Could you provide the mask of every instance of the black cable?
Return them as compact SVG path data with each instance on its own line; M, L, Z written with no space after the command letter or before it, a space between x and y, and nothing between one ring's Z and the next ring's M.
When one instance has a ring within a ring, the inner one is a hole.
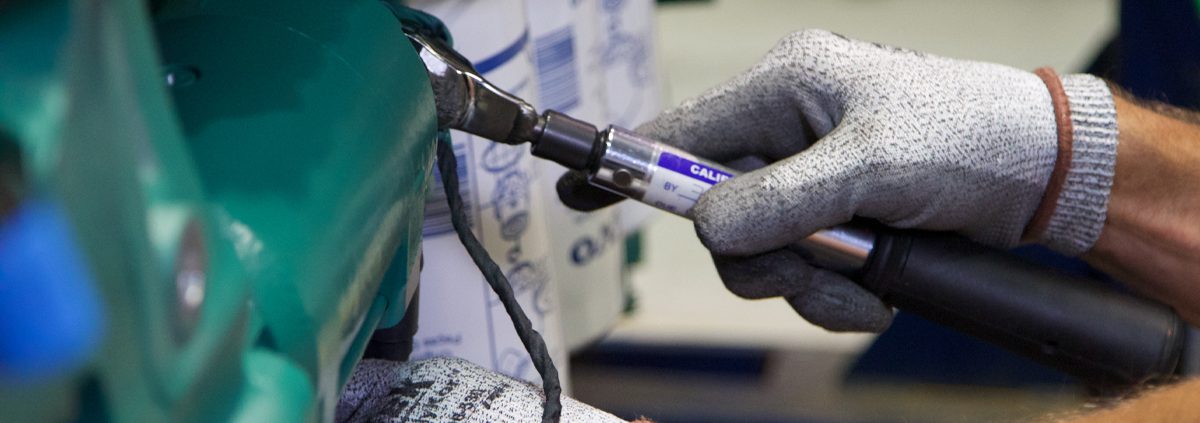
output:
M551 358L543 338L533 327L517 300L507 278L490 256L471 230L459 190L456 158L447 132L440 132L437 144L437 161L451 215L452 224L466 250L492 289L496 293L513 323L517 333L542 378L545 399L542 422L558 422L561 414L561 404L560 400L561 388L557 370Z

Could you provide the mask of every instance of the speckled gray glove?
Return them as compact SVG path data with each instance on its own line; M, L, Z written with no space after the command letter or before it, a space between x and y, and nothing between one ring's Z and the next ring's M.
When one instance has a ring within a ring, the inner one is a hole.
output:
M382 360L364 360L358 364L339 400L334 419L337 423L379 422L524 422L541 421L544 397L539 387L498 374L461 359L444 357L405 363ZM565 396L562 399L563 409L560 422L610 423L625 421Z
M1056 161L1058 138L1054 107L1046 84L1033 73L993 64L954 60L850 39L826 31L806 30L787 36L753 69L638 128L639 132L707 158L729 163L751 157L772 164L719 184L700 198L693 211L698 235L715 256L719 271L729 290L748 298L783 296L808 320L832 330L882 331L890 321L891 311L875 297L838 275L810 268L783 247L819 229L846 222L854 216L870 217L893 227L956 231L980 243L1001 247L1015 246L1042 199ZM1068 254L1081 254L1093 245L1104 222L1116 151L1116 120L1111 95L1104 81L1086 74L1062 77L1074 127L1073 160L1047 229L1036 240ZM607 201L582 189L560 189L566 203L597 207ZM565 176L562 185L578 184L578 175Z

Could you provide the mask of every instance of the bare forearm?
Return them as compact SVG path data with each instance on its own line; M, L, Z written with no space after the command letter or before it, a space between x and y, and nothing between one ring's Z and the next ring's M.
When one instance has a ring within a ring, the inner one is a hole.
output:
M1139 290L1173 306L1193 325L1200 325L1200 126L1178 113L1170 117L1117 95L1115 99L1120 133L1115 173L1106 223L1094 248L1084 256L1086 260Z
M1053 416L1040 421L1044 423L1114 423L1137 422L1151 423L1190 422L1200 421L1200 407L1197 408L1195 399L1200 395L1200 379L1194 379L1182 383L1150 390L1142 393L1136 397L1119 403L1115 406L1097 411L1063 416Z

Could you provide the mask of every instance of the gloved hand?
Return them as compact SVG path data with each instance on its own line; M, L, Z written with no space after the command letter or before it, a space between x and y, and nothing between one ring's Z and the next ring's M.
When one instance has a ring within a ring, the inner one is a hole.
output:
M1060 78L1068 105L1057 123L1049 86L1036 74L995 64L961 61L850 39L824 31L805 30L786 37L751 70L638 128L638 132L703 157L727 163L752 158L773 164L721 183L701 197L693 211L698 236L714 254L719 273L730 291L748 298L783 296L803 317L830 330L881 331L890 323L890 308L840 275L809 267L784 247L816 231L861 216L895 227L956 231L980 243L1001 247L1017 245L1036 211L1044 213L1045 229L1028 232L1026 237L1072 255L1089 250L1103 227L1116 152L1116 118L1110 91L1102 80L1084 74ZM594 209L613 200L584 186L579 174L567 174L560 182L559 192L565 204ZM1041 204L1055 165L1064 166L1060 194ZM1068 160L1058 160L1060 125L1074 138Z
M339 400L334 421L341 423L370 422L450 421L481 422L508 422L541 421L544 396L539 387L501 375L459 358L441 357L419 361L403 362L367 359L358 364ZM561 422L592 422L615 423L625 421L568 397L563 396Z

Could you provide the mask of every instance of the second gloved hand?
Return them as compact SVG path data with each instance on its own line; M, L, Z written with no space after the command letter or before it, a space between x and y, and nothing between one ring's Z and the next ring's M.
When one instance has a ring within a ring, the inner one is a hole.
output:
M807 30L787 36L759 64L729 82L664 114L637 131L700 156L727 163L751 159L772 164L719 184L700 198L693 212L698 235L715 256L720 275L732 292L751 298L782 296L808 320L832 330L882 331L890 321L890 308L842 276L807 266L784 247L816 231L861 216L895 227L956 231L980 243L1007 248L1027 238L1072 255L1089 250L1103 226L1116 151L1115 111L1105 82L1084 74L1061 78L1074 130L1073 158L1045 230L1025 233L1032 216L1038 210L1057 159L1059 144L1055 110L1047 84L1035 74L995 64L954 60L850 39L824 31ZM592 209L613 201L582 185L578 174L560 180L560 194L568 205Z

